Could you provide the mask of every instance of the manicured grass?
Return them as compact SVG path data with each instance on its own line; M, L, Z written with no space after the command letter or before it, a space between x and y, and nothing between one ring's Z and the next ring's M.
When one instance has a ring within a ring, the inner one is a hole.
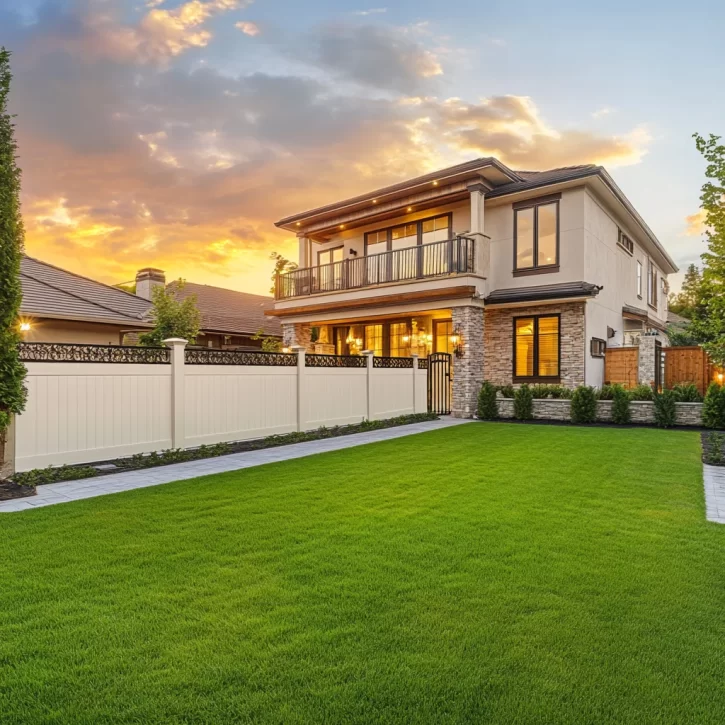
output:
M472 423L468 425L289 462L0 517L0 721L15 723L442 723L725 723L725 527L705 522L698 435L689 432Z

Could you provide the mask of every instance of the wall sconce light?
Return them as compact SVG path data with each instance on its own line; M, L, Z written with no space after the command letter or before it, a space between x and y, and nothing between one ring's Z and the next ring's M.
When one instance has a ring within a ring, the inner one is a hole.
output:
M723 373L718 373L717 376L718 377L718 381L722 384L724 377L725 377Z
M20 331L23 332L29 332L31 329L31 323L27 321L21 321L19 327Z
M453 346L454 355L459 358L464 357L464 352L460 330L457 327L453 332L450 337L451 342Z
M290 353L290 348L288 347L283 347L282 350L282 352L286 354Z
M349 255L354 257L358 256L358 252L357 251L353 249L349 249Z

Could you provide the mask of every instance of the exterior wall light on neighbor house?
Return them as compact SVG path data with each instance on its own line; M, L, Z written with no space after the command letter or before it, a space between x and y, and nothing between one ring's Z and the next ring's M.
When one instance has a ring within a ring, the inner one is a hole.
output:
M19 325L19 328L20 332L28 332L31 330L32 326L30 322L28 321L21 321Z

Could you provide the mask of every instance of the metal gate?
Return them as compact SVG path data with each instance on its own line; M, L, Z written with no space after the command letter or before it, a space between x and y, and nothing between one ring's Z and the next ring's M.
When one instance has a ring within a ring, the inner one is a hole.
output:
M428 411L439 414L451 414L451 353L433 353L428 358L428 374L427 378L428 388Z

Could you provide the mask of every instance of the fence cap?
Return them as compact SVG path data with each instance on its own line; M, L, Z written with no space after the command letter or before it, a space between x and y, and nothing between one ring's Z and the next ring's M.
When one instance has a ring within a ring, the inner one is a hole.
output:
M181 338L169 338L162 340L163 344L168 345L166 346L172 347L180 345L188 345L188 340Z

